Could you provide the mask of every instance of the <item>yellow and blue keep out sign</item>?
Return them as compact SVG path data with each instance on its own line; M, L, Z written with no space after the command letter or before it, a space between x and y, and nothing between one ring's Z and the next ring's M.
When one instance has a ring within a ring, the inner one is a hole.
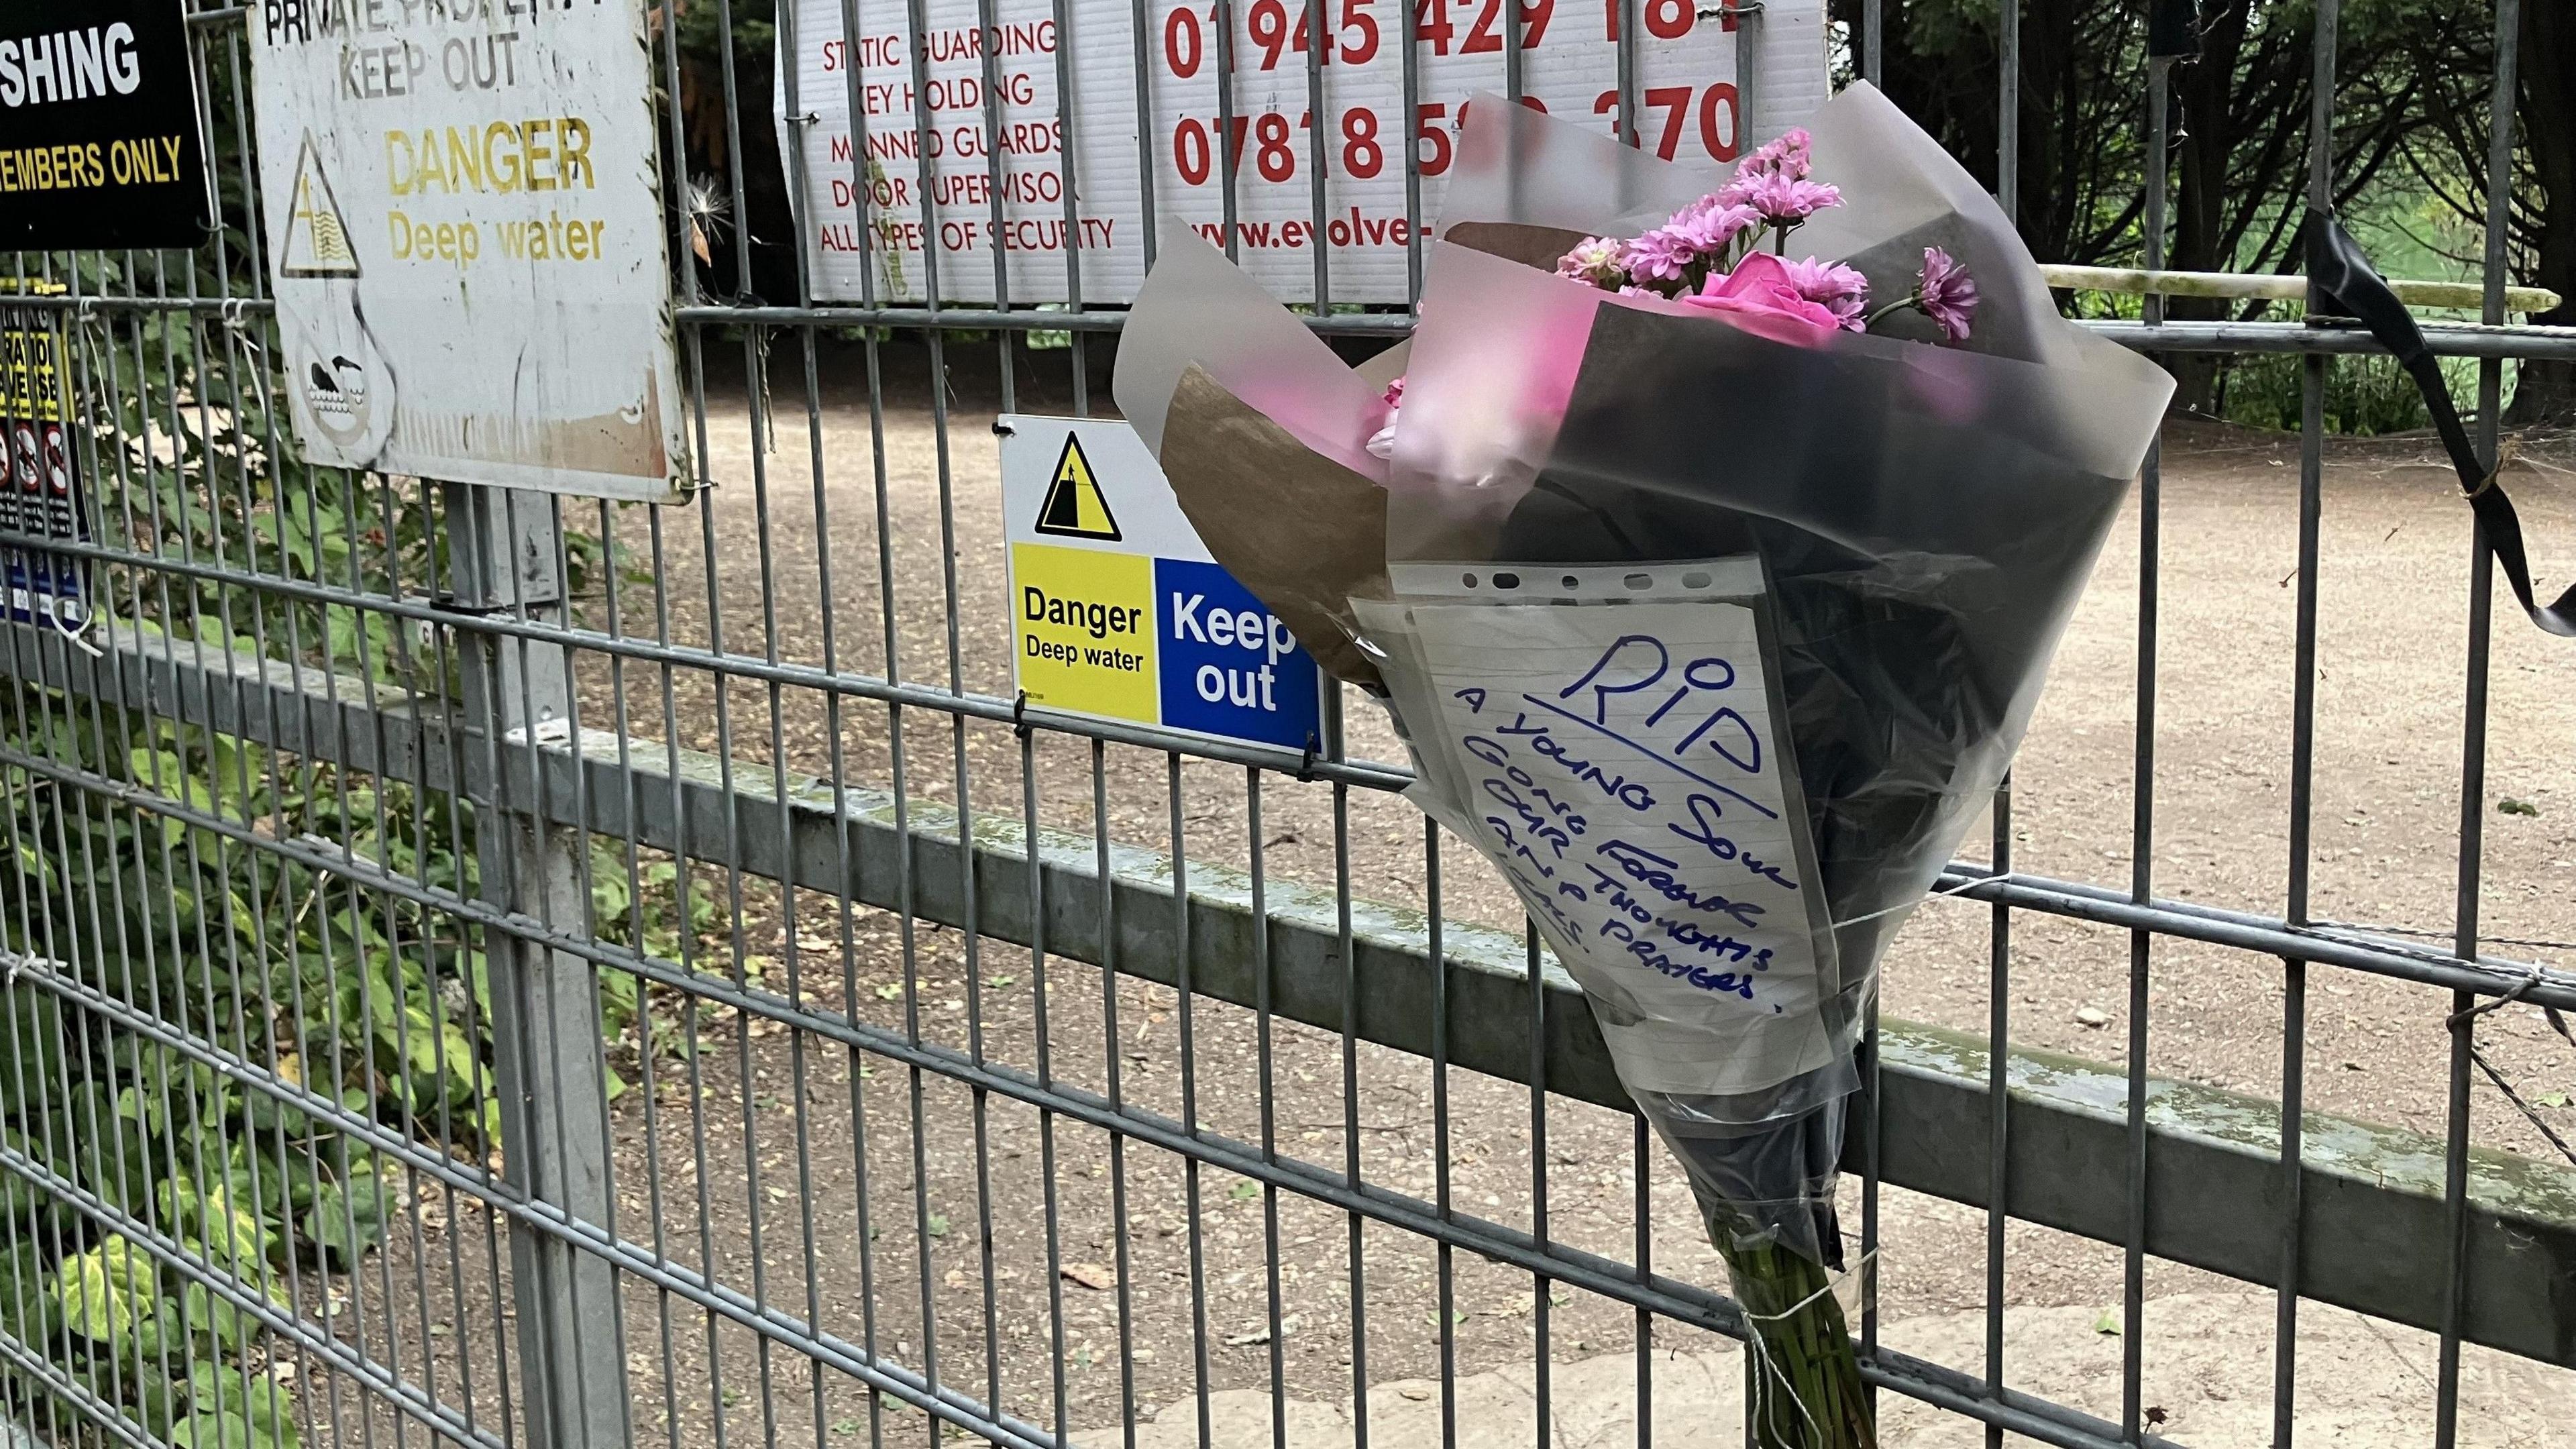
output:
M1317 665L1283 623L1209 557L1149 451L1124 422L1007 415L999 420L1016 684L1029 703L1060 711L1156 725L1213 737L1304 750L1321 744L1321 679Z

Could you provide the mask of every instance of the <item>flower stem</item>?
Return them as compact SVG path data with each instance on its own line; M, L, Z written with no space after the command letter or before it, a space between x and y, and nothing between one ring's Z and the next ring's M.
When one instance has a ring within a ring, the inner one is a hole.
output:
M1921 292L1917 290L1906 298L1888 303L1868 313L1863 320L1862 327L1864 331L1883 318L1898 311L1921 308Z
M1755 1449L1876 1449L1875 1428L1842 1306L1830 1290L1832 1279L1824 1267L1774 1243L1742 1248L1719 1242L1736 1295L1763 1350L1748 1359L1748 1392L1754 1396Z

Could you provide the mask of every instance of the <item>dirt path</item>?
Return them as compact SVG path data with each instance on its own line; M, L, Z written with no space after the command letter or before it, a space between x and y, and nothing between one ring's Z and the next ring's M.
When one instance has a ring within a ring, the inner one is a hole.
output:
M1099 1134L718 1015L618 1108L623 1228L734 1285L918 1365L935 1349L943 1377L1045 1425L1057 1415L1050 1320L1064 1314L1063 1413L1074 1426L1116 1420L1123 1393L1163 1406L1210 1388L1267 1387L1314 1400L1440 1371L1440 1256L1418 1241L1368 1229L1355 1338L1349 1219L1292 1196L1273 1204L1248 1183L1137 1147L1115 1159ZM705 508L614 520L637 570L613 603L624 629L651 635L658 586L677 642L882 674L890 636L904 679L1011 693L990 388L965 384L942 440L919 389L920 357L888 349L889 413L872 429L859 353L837 353L814 428L790 377L774 384L775 449L756 448L749 407L720 402L706 421L721 490ZM1042 973L1051 1072L1177 1114L1188 1101L1209 1128L1335 1169L1343 1162L1346 1070L1368 1178L1428 1197L1438 1181L1432 1081L1421 1062L1285 1025L1263 1038L1247 1013L1200 1003L1186 1021L1169 991L1122 982L1113 1037L1099 971L859 910L844 928L837 903L747 888L740 932L720 921L708 964L900 1028L1034 1070ZM2427 443L2338 447L2325 487L2312 912L2446 934L2455 888L2467 519ZM2267 436L2176 428L2165 474L2155 867L2161 893L2278 913L2286 882L2297 490L2295 446ZM2017 769L2012 850L2019 869L2123 887L2129 876L2139 560L2134 502L2072 627ZM2500 615L2493 666L2482 910L2491 937L2576 941L2576 772L2565 743L2576 655ZM1447 1084L1449 1192L1461 1210L1527 1229L1538 1184L1558 1239L1628 1261L1638 1248L1638 1146L1630 1118L1557 1102L1536 1125L1527 1089L1458 1074ZM636 1287L624 1299L637 1437L680 1444L761 1431L836 1440L867 1428L865 1401L837 1374L816 1391L799 1358ZM1420 816L1395 798L1333 791L1196 761L1180 769L1188 853L1330 886L1344 847L1354 894L1425 906ZM2311 1108L2440 1131L2447 1047L2442 993L2337 971L2312 976L2307 1073ZM2278 1092L2282 968L2271 959L2160 941L2151 996L2154 1072L2268 1095ZM2130 945L2127 934L2028 914L2013 921L2013 1039L2108 1060L2120 1052ZM627 672L628 728L830 778L832 719L813 693L679 675ZM1552 1355L1581 1360L1635 1342L1628 1311L1462 1258L1450 1265L1453 1348L1461 1373ZM1034 790L1045 823L1171 849L1167 759L1127 748L1091 748L1055 736L1036 742ZM1936 900L1910 924L1884 971L1889 1013L1984 1033L1988 1022L1988 909ZM1981 1216L1891 1190L1881 1292L1891 1320L1974 1309L1984 1302ZM1020 745L1007 728L904 713L904 788L968 803L1014 813L1024 797ZM2015 1225L2006 1296L2025 1308L2116 1305L2120 1262L2112 1249ZM1719 1283L1677 1175L1647 1152L1647 1237L1658 1272ZM2576 1055L2512 1012L2483 1032L2498 1065L2541 1095L2576 1090ZM1515 928L1519 912L1495 875L1454 844L1443 852L1446 914ZM2522 492L2544 563L2576 554L2576 490L2561 470ZM895 749L882 707L845 709L838 733L847 780L885 785ZM2479 1139L2534 1152L2540 1139L2481 1088ZM1399 758L1382 717L1353 700L1351 753ZM2152 1297L2232 1286L2159 1263L2146 1279ZM585 724L609 724L618 681L590 660ZM491 1324L488 1274L454 1316ZM1026 411L1068 411L1061 383L1020 399ZM2498 950L2566 962L2576 951L2552 944ZM2429 1350L2409 1338L2402 1363L2430 1373Z

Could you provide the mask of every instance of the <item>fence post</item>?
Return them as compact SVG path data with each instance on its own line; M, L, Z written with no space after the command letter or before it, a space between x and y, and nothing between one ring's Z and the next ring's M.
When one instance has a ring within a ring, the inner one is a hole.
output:
M505 1179L526 1198L602 1228L612 1223L610 1149L597 984L589 961L536 944L490 932L486 945ZM567 649L461 629L458 639L469 755L464 775L486 782L475 803L481 898L492 905L579 934L589 917L580 866L581 832L545 820L537 749L526 747L565 737L572 717ZM514 1222L509 1227L525 1442L533 1449L610 1449L625 1443L626 1386L611 1264L549 1232ZM550 497L482 485L445 484L452 609L558 625L566 620L559 531Z

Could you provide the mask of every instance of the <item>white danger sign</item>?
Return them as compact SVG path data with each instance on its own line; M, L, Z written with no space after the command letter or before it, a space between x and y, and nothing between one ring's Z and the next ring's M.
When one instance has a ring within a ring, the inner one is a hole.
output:
M667 499L687 481L687 451L677 379L644 0L254 0L254 90L269 252L296 428L309 461L457 481L639 499Z
M782 25L778 91L783 154L802 148L809 250L817 292L837 300L924 300L933 281L942 300L995 300L998 256L1014 302L1069 300L1068 251L1077 252L1083 301L1130 301L1144 278L1149 189L1153 226L1177 216L1219 243L1226 237L1225 181L1235 179L1234 239L1240 261L1276 296L1313 300L1317 248L1329 249L1332 301L1403 302L1410 239L1404 152L1417 156L1425 227L1436 220L1456 129L1473 94L1506 89L1507 3L1518 5L1522 89L1530 105L1617 133L1620 27L1632 0L1312 0L1199 0L1143 0L1144 34L1132 0L1071 0L1059 35L1056 0L851 0L859 33L843 36L844 0L795 0L793 31ZM1666 158L1733 159L1742 135L1770 136L1802 121L1829 95L1822 0L1770 0L1760 11L1753 125L1738 113L1735 22L1692 0L1637 2L1638 143ZM1220 14L1233 17L1231 111L1219 106ZM1405 105L1402 49L1409 31L1419 79L1415 103ZM917 2L928 19L917 35L909 17ZM1138 126L1140 89L1150 117Z
M1321 670L1283 623L1209 557L1150 452L1125 422L1006 415L999 424L1016 685L1032 706L1298 750L1320 747Z

